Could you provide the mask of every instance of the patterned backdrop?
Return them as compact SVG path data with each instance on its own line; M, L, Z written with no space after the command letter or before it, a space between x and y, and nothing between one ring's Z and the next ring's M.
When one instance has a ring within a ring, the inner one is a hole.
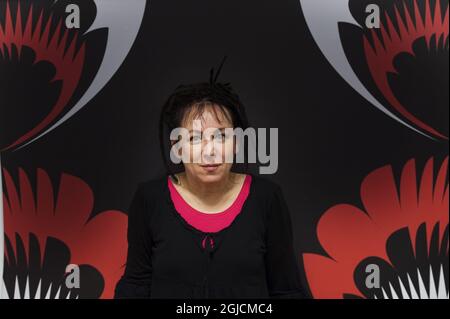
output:
M295 246L302 282L313 298L449 298L449 190L448 185L449 35L448 0L262 0L256 1L146 0L0 0L0 187L0 221L0 298L112 298L115 284L123 272L127 248L126 235L128 206L138 183L160 175L163 167L157 141L158 115L164 101L177 85L207 80L209 70L225 55L229 57L221 76L238 90L254 127L279 128L279 167L277 173L266 177L280 184L287 199L293 223ZM373 3L380 9L379 27L367 28L367 7ZM79 266L80 286L73 288L66 285L68 264ZM80 26L68 29L69 5L79 8ZM366 285L370 266L379 270L380 285L374 288Z

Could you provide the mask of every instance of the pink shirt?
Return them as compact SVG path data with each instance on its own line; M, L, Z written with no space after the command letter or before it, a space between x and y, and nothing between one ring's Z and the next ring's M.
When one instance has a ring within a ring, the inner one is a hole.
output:
M251 179L251 175L246 175L243 185L235 201L224 211L217 213L205 213L198 210L189 205L180 194L175 187L170 177L168 179L168 185L171 198L176 210L184 219L188 223L195 228L207 233L212 233L217 232L229 226L240 212L244 203L248 196L250 189ZM213 245L213 241L209 244ZM206 246L204 242L202 246Z

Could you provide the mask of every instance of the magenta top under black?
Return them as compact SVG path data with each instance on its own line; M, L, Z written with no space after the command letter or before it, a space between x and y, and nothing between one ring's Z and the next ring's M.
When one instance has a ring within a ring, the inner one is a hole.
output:
M170 177L167 178L171 198L176 210L181 216L185 220L193 227L206 233L217 232L229 226L240 212L248 196L250 190L251 180L252 179L251 175L246 175L244 182L237 197L229 207L223 211L214 214L202 212L189 205L179 193L173 183ZM206 234L202 243L202 247L206 249L206 243L209 239L209 245L214 246L214 240Z
M138 187L131 204L129 211L128 242L128 256L124 274L116 286L115 298L124 298L297 298L304 297L299 278L297 257L294 252L291 219L280 187L266 179L255 175L247 175L239 195L230 208L217 214L207 214L197 211L185 202L167 177L142 183Z

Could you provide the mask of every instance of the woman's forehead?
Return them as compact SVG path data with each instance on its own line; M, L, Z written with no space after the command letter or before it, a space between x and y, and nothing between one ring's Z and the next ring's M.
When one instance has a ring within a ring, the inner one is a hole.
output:
M194 107L189 111L187 113L182 124L185 128L198 130L199 129L203 130L209 128L225 128L233 126L229 119L230 118L223 113L228 111L222 108L217 105L211 105L206 106L200 110Z

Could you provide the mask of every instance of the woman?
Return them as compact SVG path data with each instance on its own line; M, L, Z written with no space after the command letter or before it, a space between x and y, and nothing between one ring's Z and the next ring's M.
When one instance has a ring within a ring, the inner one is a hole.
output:
M128 254L125 272L116 287L115 298L294 298L303 296L299 278L289 213L280 188L275 184L263 178L250 174L239 174L231 171L233 164L224 160L230 151L236 154L237 149L236 140L225 135L224 128L248 128L248 123L244 108L229 84L216 83L217 76L206 83L179 87L167 101L161 114L160 127L161 149L168 173L164 178L141 183L136 192L129 211L128 242ZM182 159L183 171L175 175L167 160L164 126L171 130L181 127L189 130L189 140L183 143L175 155ZM216 130L214 136L200 136L207 129ZM194 124L194 119L201 123L200 131Z

